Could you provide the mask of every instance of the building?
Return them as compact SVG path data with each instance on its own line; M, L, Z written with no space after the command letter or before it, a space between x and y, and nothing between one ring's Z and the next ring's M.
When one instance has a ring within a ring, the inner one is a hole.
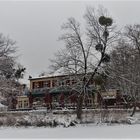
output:
M79 95L79 91L81 90L82 81L83 76L79 74L80 75L74 76L75 75L70 75L46 76L34 78L29 77L30 83L30 89L28 90L24 86L22 93L22 95L18 96L17 97L17 102L16 109L31 109L35 108L36 109L42 107L46 107L52 109L65 108L63 107L70 108L76 108ZM98 83L97 86L95 80L91 80L89 85L86 89L87 93L84 97L83 107L86 108L96 108L101 106L104 107L111 106L109 107L114 107L121 104L119 102L123 102L119 91L118 90L114 90L102 91L101 87Z
M84 75L80 74L76 76L74 75L67 75L49 76L45 76L34 78L30 77L29 79L30 83L30 87L28 91L24 85L21 91L22 94L16 97L16 109L20 110L25 109L38 109L44 107L50 109L61 109L65 107L69 109L74 109L77 107L77 103L80 91L83 90L82 86L83 76ZM83 106L85 108L112 107L120 107L124 102L122 96L118 90L108 90L106 91L101 89L101 87L99 84L99 78L97 83L94 79L92 79L86 89L86 95L84 95L84 99ZM88 77L91 75L89 74L86 76ZM15 104L12 105L14 105L13 109L15 108Z
M63 107L76 107L77 101L77 99L79 95L78 91L80 90L83 76L79 74L76 78L74 75L69 75L50 76L34 78L29 78L30 82L30 93L28 94L29 100L30 107L34 107L34 106L38 107L45 106L52 108ZM92 79L87 89L88 96L87 94L84 98L84 106L89 107L95 107L95 105L97 102L97 96L95 91L94 93L95 88L95 84L94 83Z

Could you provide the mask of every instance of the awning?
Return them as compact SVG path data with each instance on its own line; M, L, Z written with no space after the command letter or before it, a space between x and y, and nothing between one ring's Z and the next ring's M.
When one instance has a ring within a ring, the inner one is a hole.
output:
M44 97L45 95L45 93L43 92L32 92L32 96L35 97Z
M49 92L48 88L42 88L38 89L34 89L31 93L33 97L44 97L47 92ZM30 92L28 92L27 96L31 95L30 94Z
M53 88L48 92L51 94L60 94L61 93L68 94L74 91L80 91L81 89L80 88L82 87L77 87L79 86L71 88L70 86L58 86L60 87ZM89 86L88 88L87 86L87 91L89 94L93 94L95 91L96 93L96 91L95 87L91 86Z

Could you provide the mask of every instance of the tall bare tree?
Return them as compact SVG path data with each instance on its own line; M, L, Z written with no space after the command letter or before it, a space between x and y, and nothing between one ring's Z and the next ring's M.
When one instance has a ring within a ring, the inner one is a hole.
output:
M20 68L19 70L18 64L16 60L17 57L15 53L16 53L17 49L16 42L12 40L8 37L4 37L4 35L2 34L0 34L0 92L2 97L6 100L14 94L18 94L19 90L19 88L18 90L20 83L16 80L22 77L23 71L22 72Z
M95 76L95 75L103 62L104 63L109 62L110 58L106 51L109 46L115 41L118 36L118 32L115 32L116 26L112 26L113 22L112 18L109 17L103 8L100 8L97 10L88 7L85 15L84 18L86 22L86 26L85 30L81 29L80 23L78 22L73 18L69 18L67 23L65 23L62 27L63 31L64 29L64 34L59 38L65 42L65 50L63 50L56 55L56 59L52 61L53 66L54 70L62 68L68 72L76 74L82 73L83 76L81 86L81 90L79 90L79 98L77 108L77 119L81 119L82 110L82 106L84 98L84 96L88 94L87 92L87 88L90 82ZM87 73L90 72L91 76L87 78Z
M138 89L140 88L139 84L138 84L140 80L139 65L140 63L140 26L139 24L135 24L133 25L127 25L125 28L125 33L124 33L132 47L134 48L136 52L135 57L137 58L136 60L135 67L138 68L136 73L137 73L136 77L133 78L138 79L139 79L138 81L137 79L137 85L138 83L137 87ZM132 116L135 114L136 110L137 103L139 99L138 97L139 91L140 90L136 91L136 93L134 93L135 100L134 101L134 107L133 111L131 115Z
M121 91L122 95L126 95L127 98L125 99L124 97L124 101L126 104L127 105L130 100L133 105L134 109L133 110L131 116L133 116L136 110L136 105L140 98L140 93L139 95L140 89L139 83L140 81L140 73L139 71L140 67L139 58L139 54L137 48L134 47L132 43L125 39L121 39L117 44L113 51L110 53L111 59L110 63L106 64L106 66L105 71L108 77L107 88L113 88L118 89ZM127 99L129 98L129 100Z

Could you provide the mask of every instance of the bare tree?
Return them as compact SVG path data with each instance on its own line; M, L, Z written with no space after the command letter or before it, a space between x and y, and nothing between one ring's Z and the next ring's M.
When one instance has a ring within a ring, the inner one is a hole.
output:
M71 73L72 72L77 75L78 74L83 74L81 86L81 90L79 90L79 98L77 108L77 119L81 119L82 110L82 106L84 98L84 96L88 94L87 89L88 86L90 82L95 76L95 75L103 62L104 63L109 62L110 58L110 57L106 52L107 47L109 47L115 41L118 36L118 32L115 32L115 27L117 26L112 26L113 22L112 18L108 17L104 9L98 9L96 12L94 8L87 8L86 14L85 14L84 18L87 24L86 23L86 28L82 31L80 24L73 18L69 18L67 23L62 26L62 28L65 32L61 37L60 39L64 41L65 43L66 48L60 52L56 55L56 59L52 61L53 63L53 67L55 70L63 67L66 71ZM91 73L90 77L87 77L87 73L91 72L89 73Z
M139 68L140 60L140 26L139 24L135 24L133 25L127 25L125 28L125 33L124 33L132 47L135 49L136 53L135 55L136 59L135 65L134 67L136 68L137 72L136 71L137 75L133 78L138 79L137 82L137 87L138 89L140 88L138 82L139 84L140 78ZM137 103L139 99L138 96L138 95L140 91L138 90L136 92L135 90L134 97L134 107L133 111L131 115L132 116L135 114L136 110Z
M140 85L139 87L140 77L140 73L139 71L140 67L138 50L132 46L132 44L123 39L118 42L117 45L111 53L111 59L110 63L106 64L106 66L105 71L108 77L107 86L107 88L112 88L119 89L124 96L125 94L127 98L124 98L124 103L125 101L126 105L131 101L132 104L133 102L134 109L132 112L131 116L133 116L136 110L136 105L139 99Z
M140 54L140 25L138 24L134 24L136 25L128 25L125 27L125 31L124 34L128 39L128 40L132 45L132 46L138 50L139 56Z
M13 95L17 95L19 91L20 82L19 84L18 79L23 77L23 69L20 69L22 68L18 66L20 65L16 62L16 54L15 54L17 50L16 43L16 42L10 39L8 38L10 37L4 37L3 34L0 34L0 92L2 97L6 100L12 96Z

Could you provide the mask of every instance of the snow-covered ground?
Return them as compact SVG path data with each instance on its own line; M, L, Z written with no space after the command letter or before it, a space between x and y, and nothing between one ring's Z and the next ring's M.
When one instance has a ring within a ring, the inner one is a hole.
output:
M69 112L63 111L49 112L45 113L40 111L30 112L9 112L1 113L0 122L0 138L80 138L107 138L105 139L112 138L140 138L140 114L139 110L133 117L130 117L130 111L124 110L106 110L102 111L98 110L92 110L84 112L83 113L81 123L80 121L76 119L76 114L72 112L68 111ZM11 127L13 126L21 126L19 127ZM72 127L73 126L71 124L76 125ZM22 127L24 126L29 126L27 127ZM55 126L57 127L52 127Z
M128 125L113 125L109 126L105 125L99 125L92 124L88 125L79 125L75 127L63 128L64 127L47 128L49 127L45 128L41 127L42 128L32 128L34 127L26 128L20 128L6 127L0 128L0 138L132 138L140 138L140 131L139 133L140 128L140 124Z

